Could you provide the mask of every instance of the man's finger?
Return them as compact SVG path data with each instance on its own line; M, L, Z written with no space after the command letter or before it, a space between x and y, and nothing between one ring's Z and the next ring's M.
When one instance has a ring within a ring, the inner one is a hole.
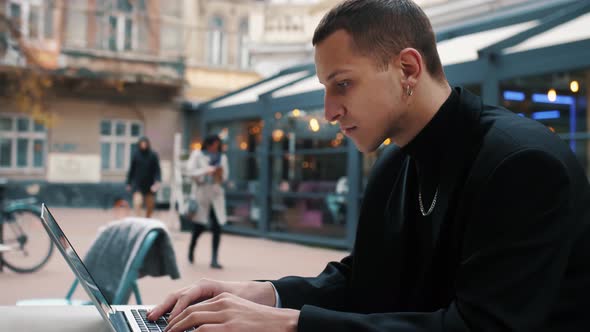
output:
M182 312L189 306L196 301L203 297L203 285L199 284L198 286L194 286L188 290L183 293L178 299L172 310L170 315L170 319L173 319Z
M197 327L210 324L221 324L225 321L223 318L224 314L220 312L196 311L187 315L182 319L174 323L170 322L165 331L168 332L178 332L185 331L193 327Z
M228 306L228 302L212 299L196 304L192 305L184 310L179 314L175 317L170 316L169 320L169 325L174 325L183 320L188 316L196 312L218 312L224 309Z
M168 312L175 304L177 301L178 297L189 289L189 287L186 287L170 295L169 295L163 303L155 307L148 312L147 317L150 320L156 320L161 317L164 313Z

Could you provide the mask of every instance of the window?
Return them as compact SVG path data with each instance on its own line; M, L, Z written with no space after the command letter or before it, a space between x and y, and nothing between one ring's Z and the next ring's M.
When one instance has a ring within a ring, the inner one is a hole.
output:
M347 182L348 156L348 140L340 131L338 126L325 120L321 107L306 110L294 109L290 111L274 113L274 120L269 123L272 127L269 145L270 165L269 169L271 190L268 198L271 202L270 229L274 231L302 234L317 234L337 238L346 237L346 191L340 188Z
M136 143L142 134L143 130L143 126L140 122L125 120L115 120L110 119L101 121L99 130L101 135L101 166L103 170L114 171L127 171L133 154L135 150Z
M246 69L250 67L250 59L248 47L248 35L249 29L248 22L248 18L243 18L240 23L239 27L238 36L238 53L239 57L238 60L238 64L240 69Z
M145 5L143 1L138 4L134 1L126 0L100 0L97 5L98 12L97 17L99 23L99 27L97 30L98 38L101 47L115 52L137 50L139 21L145 20L145 16L140 18L139 11L145 11ZM147 40L143 42L147 43Z
M208 43L208 63L211 65L221 65L225 64L226 60L225 38L224 27L224 22L222 18L218 16L213 16L209 22Z
M87 46L87 12L86 1L71 1L69 4L66 17L67 22L66 31L66 41L69 46L82 47Z
M41 7L39 6L30 6L29 18L28 23L28 32L29 38L34 39L39 39L40 37L40 33L41 25L40 27L41 19Z
M43 125L35 122L27 116L22 115L0 114L0 169L17 169L22 170L41 169L45 166L46 138L46 131Z
M183 47L182 42L183 33L182 32L182 22L172 22L168 21L161 24L161 35L160 46L162 53L167 54L178 55L182 53L181 51Z
M23 13L22 11L21 4L19 3L10 3L10 8L9 15L13 25L16 29L22 32L22 17Z
M54 11L55 5L54 0L47 0L44 9L44 36L49 39L53 38L53 29L54 15Z
M44 22L44 7L47 7L51 4L46 4L45 1L37 0L27 0L29 1L21 0L22 1L10 0L7 5L7 13L15 28L21 32L22 36L32 39L39 39L43 37L43 30L48 28Z

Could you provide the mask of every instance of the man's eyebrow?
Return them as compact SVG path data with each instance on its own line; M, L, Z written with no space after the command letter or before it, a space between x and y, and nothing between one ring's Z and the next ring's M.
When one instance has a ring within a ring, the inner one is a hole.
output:
M333 72L329 75L327 77L326 82L328 82L333 79L333 78L339 74L340 74L351 71L347 69L343 69L341 70L337 70Z

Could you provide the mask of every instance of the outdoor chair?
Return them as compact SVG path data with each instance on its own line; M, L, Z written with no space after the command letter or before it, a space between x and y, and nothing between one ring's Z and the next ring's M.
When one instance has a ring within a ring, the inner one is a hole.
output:
M141 241L137 243L128 243L129 247L138 246L137 250L123 250L122 253L128 253L127 257L121 261L128 262L123 270L117 285L110 288L117 291L109 293L99 281L95 280L111 305L122 305L128 303L131 293L133 293L137 304L143 304L137 283L138 279L145 275L159 276L167 274L176 279L179 275L170 240L167 233L160 222L142 218L127 218L127 220L112 223L106 227L111 229L111 233L106 240L107 244L111 241L121 241L121 236L117 236L118 228L129 228L131 223L140 221L145 229L144 233L138 232L131 242ZM71 286L65 297L56 299L34 299L18 301L16 305L81 305L92 304L88 301L71 299L80 281L76 279ZM147 255L163 255L154 251L172 251L167 257L173 261L166 264L161 264L155 267L144 266ZM98 266L107 266L111 263L112 255L105 254L95 257L88 266L89 259L88 254L84 261L94 278L97 272L93 267ZM105 241L100 233L88 252L104 251ZM162 242L162 238L166 238L163 244L158 245L158 241ZM130 257L134 253L134 257Z

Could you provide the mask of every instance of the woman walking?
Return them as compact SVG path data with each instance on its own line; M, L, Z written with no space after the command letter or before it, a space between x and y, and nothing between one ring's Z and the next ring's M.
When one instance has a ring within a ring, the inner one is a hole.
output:
M211 135L205 139L201 150L194 150L189 157L187 168L188 174L194 179L192 191L198 206L197 214L193 226L191 241L189 246L188 259L190 263L194 263L194 250L198 239L209 219L213 235L212 246L211 268L221 269L223 267L219 264L218 256L221 233L221 225L226 223L225 193L222 185L228 178L229 174L228 163L226 155L222 153L221 139L216 135Z

